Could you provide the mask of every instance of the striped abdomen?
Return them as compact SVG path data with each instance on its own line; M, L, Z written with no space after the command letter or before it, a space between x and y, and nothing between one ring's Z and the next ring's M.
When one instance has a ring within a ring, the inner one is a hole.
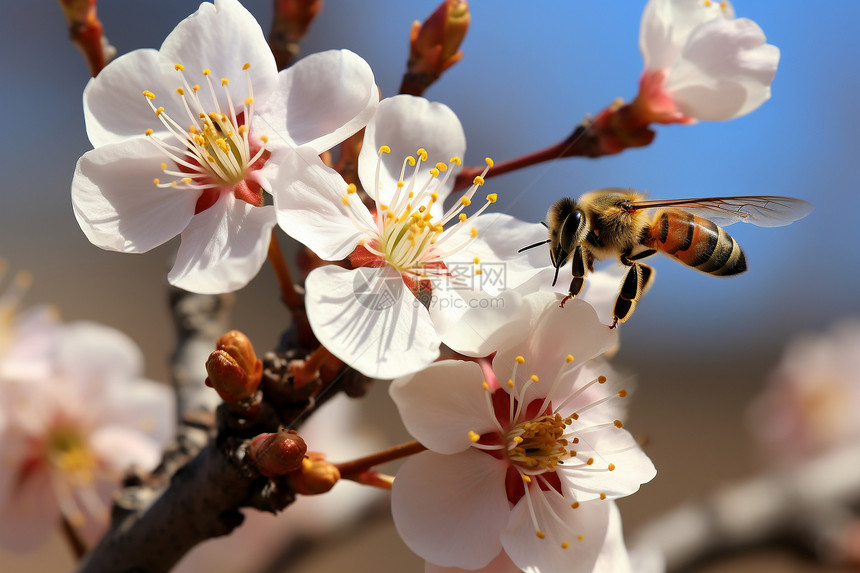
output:
M734 239L720 227L706 219L681 210L667 208L659 210L647 231L643 241L645 246L662 251L683 263L700 271L716 275L732 275L744 272L747 268L743 251Z

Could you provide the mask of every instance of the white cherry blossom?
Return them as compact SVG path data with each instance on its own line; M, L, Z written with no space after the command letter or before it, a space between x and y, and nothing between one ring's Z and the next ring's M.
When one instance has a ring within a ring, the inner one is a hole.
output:
M597 562L607 536L611 512L608 500L631 494L655 475L654 467L616 417L614 402L626 396L626 391L602 375L592 375L602 367L583 366L616 344L617 334L599 322L591 306L580 300L569 301L563 312L556 307L561 297L553 296L548 307L534 306L542 312L531 330L519 328L516 344L500 348L491 365L445 360L411 376L394 381L389 389L408 431L429 450L407 460L396 475L392 492L392 513L400 535L411 549L435 566L478 570L499 559L502 550L520 570L548 572L591 571Z
M114 60L88 84L83 95L87 133L94 148L79 159L71 189L75 216L89 240L103 249L134 253L145 252L181 233L182 241L168 281L184 289L204 293L228 292L242 287L254 277L265 260L279 202L265 201L274 177L289 178L294 175L281 173L281 163L300 148L319 154L363 128L379 99L370 67L358 56L346 50L313 54L278 74L272 54L258 23L236 0L220 0L204 4L170 33L159 50L139 49Z
M397 96L382 101L367 128L359 161L359 179L373 202L372 211L363 203L355 185L347 185L338 173L328 169L314 184L309 181L320 174L319 161L313 154L292 157L287 171L306 169L304 175L290 182L282 178L275 181L279 226L322 258L333 262L348 259L350 269L332 265L314 269L306 279L308 319L320 343L341 359L370 377L393 378L422 369L439 355L439 345L465 326L460 320L471 310L488 303L486 297L505 298L504 290L522 283L536 273L538 255L518 256L515 248L535 241L536 227L502 214L481 214L497 197L490 193L476 212L466 215L484 181L482 175L475 178L471 187L446 210L443 205L450 194L465 151L465 137L459 120L447 106L411 96ZM489 346L472 342L462 351L488 354ZM504 281L492 281L489 270L503 268ZM515 305L520 297L511 293L509 304ZM481 320L466 321L480 330ZM473 340L487 340L479 331ZM461 350L455 340L450 346Z
M736 18L731 3L708 0L650 0L643 13L639 41L645 67L641 81L639 95L634 103L650 121L665 123L688 123L695 120L720 121L736 118L755 110L770 97L770 86L774 78L780 55L778 48L767 43L764 33L755 22L746 18Z

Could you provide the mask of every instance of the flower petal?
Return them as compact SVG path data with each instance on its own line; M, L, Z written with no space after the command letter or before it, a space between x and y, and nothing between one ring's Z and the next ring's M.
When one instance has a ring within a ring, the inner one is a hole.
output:
M473 449L450 456L429 452L423 452L407 460L398 471L391 492L392 515L399 534L411 550L426 560L441 566L474 569L487 565L500 551L499 533L507 523L510 511L504 487L506 463Z
M571 500L560 495L554 490L544 491L532 486L530 492L538 529L544 533L544 538L538 538L526 498L522 498L512 510L510 522L501 535L503 547L514 563L527 573L562 572L566 573L591 572L605 540L609 519L610 503L598 501L582 503L575 509L571 507ZM564 542L570 545L566 548L562 547Z
M618 509L617 504L613 502L610 506L609 521L605 540L592 573L633 573L658 573L658 571L665 571L665 566L661 569L650 567L646 569L635 568L631 567L631 557L628 553L624 541L620 510Z
M213 294L231 292L243 287L257 274L267 257L271 229L277 223L273 206L256 207L236 198L231 194L225 192L213 206L194 216L183 233L175 264L168 275L168 280L171 284L190 291L205 294Z
M687 0L650 0L643 12L640 29L639 42L646 70L659 70L672 65L678 58L685 43L694 29L703 23L718 19L734 18L733 8L727 3L724 8L720 3L706 4L702 2L691 2Z
M88 388L100 393L104 391L106 383L117 380L126 380L139 377L143 371L144 357L138 346L125 334L115 329L92 322L81 321L64 325L60 331L56 356L57 366L64 374L70 376L81 392Z
M152 181L161 174L159 166L163 159L161 152L143 137L119 143L106 145L83 154L77 164L72 184L72 200L75 216L84 233L92 243L104 249L136 253L145 252L167 241L183 230L192 218L199 191L157 188Z
M321 344L346 363L366 375L374 378L391 379L418 371L430 364L439 354L439 340L427 311L405 286L399 273L389 267L348 270L333 266L324 266L311 272L306 281L306 306L310 325Z
M472 445L468 436L470 430L482 434L496 429L494 418L487 404L480 369L476 363L447 360L435 364L409 377L397 379L390 385L389 392L396 405L406 428L412 436L434 452L451 454L463 451Z
M104 426L97 429L90 437L92 450L100 461L109 467L119 475L133 466L143 471L149 471L155 468L161 459L161 445L145 434L127 427L117 426Z
M263 33L255 18L237 0L217 0L213 3L203 1L197 11L179 23L167 37L160 48L161 57L169 64L174 83L171 93L182 84L181 77L173 68L174 64L183 64L189 84L201 84L201 99L205 107L212 102L202 70L210 68L216 87L215 91L221 110L229 109L225 89L220 84L220 78L225 77L231 81L227 87L238 112L242 109L242 103L249 95L245 73L250 74L255 99L264 102L269 98L277 96L277 68L273 56ZM185 110L177 97L178 107L169 109ZM246 63L251 65L247 73L242 69Z
M318 154L335 146L365 126L373 114L379 98L372 71L367 63L359 55L347 50L332 50L306 56L278 75L278 97L262 102L258 112L259 130L272 136L279 135L291 144L307 146L315 150Z
M0 545L5 549L22 553L34 550L46 541L50 533L56 528L60 515L58 503L46 471L40 471L29 475L27 479L19 483L12 495L0 501Z
M444 104L431 102L423 98L407 95L397 95L381 101L365 132L364 142L359 158L359 177L365 190L372 198L377 198L377 189L385 189L386 196L378 198L384 203L390 201L396 188L405 156L414 155L419 148L424 148L428 154L429 168L419 170L415 183L418 190L432 179L428 169L437 162L447 163L454 156L462 158L466 148L465 135L460 121L451 109ZM449 180L438 191L440 197L437 203L441 205L453 187L455 177L462 167L448 164ZM382 154L382 163L378 183L376 177L379 149L383 144L391 148L391 153ZM411 172L407 167L407 183Z
M337 260L345 258L355 249L362 237L366 235L350 219L347 213L348 208L368 231L376 229L376 225L360 198L354 195L350 199L355 203L349 207L343 204L342 199L346 194L347 185L340 174L323 164L316 151L302 146L284 155L277 178L273 181L274 201L279 226L289 235L304 244L322 258L328 260Z
M609 499L613 499L631 494L638 490L641 484L650 481L656 474L656 470L650 460L638 445L634 437L624 429L615 427L610 420L600 419L595 420L583 414L573 425L573 429L582 428L575 433L580 442L576 446L577 457L564 465L558 472L564 493L573 499L584 501L596 498L603 494ZM586 463L589 459L594 461L590 464Z
M104 416L105 423L111 423L115 426L124 426L137 432L146 434L159 447L166 445L174 437L175 425L175 394L168 385L135 377L109 384L102 398L105 403Z
M683 50L682 57L676 66L672 68L666 80L665 89L672 97L683 114L703 120L722 121L742 116L756 109L770 97L770 87L775 75L779 59L779 49L766 43L765 35L757 23L745 18L732 20L716 19L694 30Z
M515 565L503 550L497 557L484 567L477 569L463 569L456 567L442 567L429 562L425 562L425 568L424 573L521 573L521 569Z

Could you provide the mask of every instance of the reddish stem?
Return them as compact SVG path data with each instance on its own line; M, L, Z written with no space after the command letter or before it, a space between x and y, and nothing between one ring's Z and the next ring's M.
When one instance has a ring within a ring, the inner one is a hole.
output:
M341 474L341 479L349 479L355 481L361 481L361 475L378 465L422 452L427 448L415 440L376 453L371 455L347 462L336 465Z

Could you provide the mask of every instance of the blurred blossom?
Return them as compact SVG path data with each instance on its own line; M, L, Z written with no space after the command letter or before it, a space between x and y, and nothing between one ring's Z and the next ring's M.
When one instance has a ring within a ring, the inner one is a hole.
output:
M298 496L295 502L279 515L245 509L245 522L229 536L206 541L193 549L174 569L174 573L192 573L202 571L216 571L220 573L243 573L249 571L263 571L288 545L304 540L318 538L350 525L375 502L383 498L383 492L342 479L329 493L312 496ZM344 461L379 448L383 442L382 436L361 420L360 403L339 394L317 412L298 430L311 451L324 452L327 459L335 462Z
M61 515L92 544L106 528L111 493L130 466L149 471L159 462L162 447L174 433L174 398L168 387L141 378L143 359L141 352L128 337L109 327L84 322L61 325L42 309L23 314L13 327L8 347L0 362L0 472L0 545L20 552L35 549L60 522Z
M329 51L311 56L279 74L263 33L253 16L234 0L219 0L204 4L175 28L158 50L139 49L114 60L84 90L84 110L88 137L95 148L79 159L72 185L73 210L82 229L92 243L104 249L136 253L148 251L181 233L182 239L176 260L168 276L169 283L197 293L223 293L241 288L255 276L267 257L270 231L276 223L277 197L267 206L264 192L272 192L270 180L289 180L324 168L317 156L362 128L379 100L370 66L350 51ZM281 167L299 146L305 150L300 168L288 174Z
M656 474L653 466L617 417L614 403L627 392L582 366L616 344L616 332L599 323L594 310L584 301L572 300L563 311L556 308L558 297L533 296L550 303L533 307L539 318L531 331L518 328L511 345L500 347L491 365L456 361L440 362L415 375L393 382L390 391L408 431L430 450L409 458L397 473L392 492L392 511L396 527L407 545L425 560L440 566L490 570L503 552L523 571L592 571L599 559L604 571L624 570L628 563L623 543L615 542L603 553L613 510L608 500L631 494Z
M278 213L279 226L324 259L334 261L349 258L351 270L330 264L313 270L306 279L308 317L316 337L330 352L367 376L392 379L424 368L439 355L439 341L447 343L444 326L475 304L481 293L493 295L523 282L538 272L526 257L517 256L515 248L497 250L496 243L523 245L534 241L534 226L504 215L480 215L497 197L488 194L483 205L470 218L463 212L483 183L483 176L476 177L471 188L446 211L441 207L451 192L465 149L465 136L459 120L447 106L403 94L382 101L367 128L359 160L359 179L375 205L372 213L361 200L354 185L347 185L334 170L308 172L297 180L275 179L276 198L283 207ZM490 281L485 271L494 267L504 271L503 280ZM296 153L291 169L302 170L312 158L301 159ZM304 183L318 177L316 185Z
M829 449L860 439L860 361L860 321L854 320L835 325L827 334L806 334L798 337L789 344L780 363L771 375L767 387L750 408L748 418L751 430L772 459L780 463L806 461L810 456L823 453Z
M643 13L640 32L640 46L645 66L640 85L640 92L633 104L639 114L650 122L667 123L688 123L694 120L721 121L736 118L755 110L770 97L770 85L774 78L780 55L778 48L767 43L764 33L756 23L746 18L736 18L731 3L706 0L650 0Z

